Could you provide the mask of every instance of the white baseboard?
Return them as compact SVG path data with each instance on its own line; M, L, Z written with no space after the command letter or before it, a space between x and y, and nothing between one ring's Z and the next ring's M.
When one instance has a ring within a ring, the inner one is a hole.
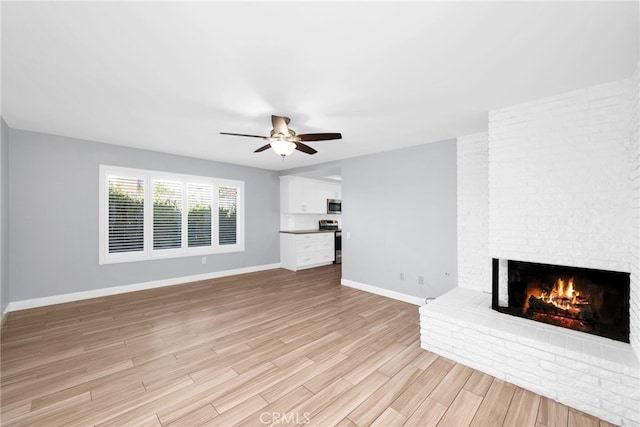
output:
M2 328L9 312L9 305L8 303L1 315L0 328Z
M353 281L345 279L341 279L341 285L347 286L353 288L390 298L405 302L419 306L424 305L426 299L378 287L360 283Z
M95 298L124 293L163 287L198 281L267 270L279 268L280 263L242 268L187 276L173 278L128 285L110 287L87 291L57 295L53 296L10 302L6 308L5 313L15 311L81 300Z

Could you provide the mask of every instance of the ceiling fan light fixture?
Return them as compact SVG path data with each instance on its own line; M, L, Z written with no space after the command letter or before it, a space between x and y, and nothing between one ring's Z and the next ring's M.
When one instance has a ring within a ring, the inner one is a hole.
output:
M228 135L258 138L269 141L269 143L262 146L255 150L254 153L259 153L271 148L284 159L288 155L292 154L294 149L310 155L316 154L317 150L305 144L305 142L316 141L334 140L343 138L340 133L310 133L298 135L293 129L287 128L290 121L288 117L272 115L272 129L269 136L223 132L219 132L224 135Z
M271 141L270 145L275 152L279 155L283 157L287 156L292 154L296 147L296 144L290 141L282 139Z

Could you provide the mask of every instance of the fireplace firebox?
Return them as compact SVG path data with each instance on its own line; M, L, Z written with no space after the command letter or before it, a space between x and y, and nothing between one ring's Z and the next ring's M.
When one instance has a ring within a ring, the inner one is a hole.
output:
M623 342L629 343L629 308L630 274L628 273L535 263L510 260L506 262L494 259L493 266L493 309L505 313L582 332L601 336ZM500 270L506 268L506 272Z

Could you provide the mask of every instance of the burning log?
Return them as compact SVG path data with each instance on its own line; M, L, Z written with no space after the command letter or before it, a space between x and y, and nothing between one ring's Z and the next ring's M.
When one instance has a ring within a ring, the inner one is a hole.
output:
M544 301L542 298L538 298L531 294L528 300L528 307L527 311L529 314L536 313L544 313L564 317L571 319L577 319L589 322L594 322L596 319L596 314L592 307L588 302L588 297L573 302L573 300L564 298L560 299L561 301L555 300L555 304Z

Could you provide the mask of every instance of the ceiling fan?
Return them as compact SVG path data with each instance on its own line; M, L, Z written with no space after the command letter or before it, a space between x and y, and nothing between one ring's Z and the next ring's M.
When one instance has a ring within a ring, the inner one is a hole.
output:
M251 137L264 139L269 141L269 143L255 150L255 153L271 148L278 154L283 157L291 154L294 150L298 150L308 154L314 154L318 151L302 142L342 139L341 133L320 133L298 134L292 129L287 126L290 122L290 117L271 115L273 129L271 131L269 136L265 136L223 132L219 132L224 135Z

